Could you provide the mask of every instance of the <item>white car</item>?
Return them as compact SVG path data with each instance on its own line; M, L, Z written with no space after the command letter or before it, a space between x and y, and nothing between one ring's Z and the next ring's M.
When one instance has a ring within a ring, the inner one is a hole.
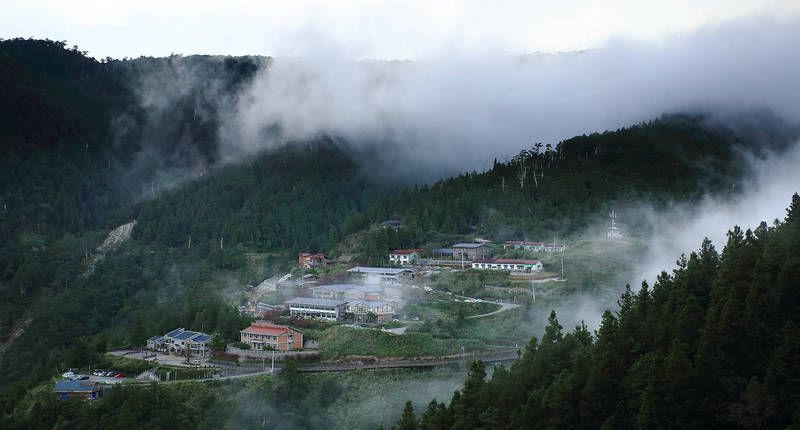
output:
M68 378L71 379L75 377L75 376L74 372L70 371L68 371L62 374L63 379L64 378Z

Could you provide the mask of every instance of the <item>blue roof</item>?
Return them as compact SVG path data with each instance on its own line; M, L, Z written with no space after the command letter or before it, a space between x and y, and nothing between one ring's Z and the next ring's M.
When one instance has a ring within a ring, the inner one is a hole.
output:
M152 341L156 341L161 339L162 338L164 337L159 335L157 336L155 336L147 340L148 342Z
M193 339L192 338L192 342L205 342L209 340L213 337L213 335L201 334L200 335Z
M174 338L177 340L185 340L197 335L199 333L197 332L189 331L185 331Z
M451 248L440 248L438 249L434 249L433 252L436 253L447 254L451 254L453 253L453 249Z
M89 392L93 391L95 386L95 382L82 383L81 381L58 381L52 391L59 392Z
M460 243L453 245L453 248L477 248L483 246L487 246L489 245L478 243Z
M184 329L182 328L178 328L166 334L165 337L174 337L181 333Z
M330 285L324 285L315 287L311 287L312 291L325 288L337 292L343 292L352 289L356 289L365 292L380 292L381 288L378 286L371 286L351 284L334 284Z

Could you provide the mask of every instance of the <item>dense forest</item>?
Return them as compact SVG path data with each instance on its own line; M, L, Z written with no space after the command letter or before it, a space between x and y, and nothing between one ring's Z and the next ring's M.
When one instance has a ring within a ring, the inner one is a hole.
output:
M617 130L576 137L561 142L556 146L537 144L505 162L495 161L491 169L482 173L472 172L403 190L399 195L388 197L364 214L357 215L342 229L362 226L366 219L380 220L390 217L400 217L405 225L401 232L377 231L363 239L363 258L381 262L388 251L398 248L429 245L437 247L458 234L470 233L495 240L546 240L556 235L561 238L577 238L599 226L606 227L608 213L612 208L623 217L629 233L639 237L647 237L650 227L638 209L644 204L659 210L677 202L693 202L709 195L732 196L741 189L743 179L752 173L747 157L785 150L798 133L763 111L743 120L735 127L702 116L668 115L653 121ZM346 229L341 234L354 232Z
M746 231L736 227L729 231L727 241L720 255L707 239L698 251L680 259L672 273L663 272L651 288L645 282L637 292L628 287L620 299L618 312L605 311L600 328L593 335L582 325L565 334L554 312L541 339L532 338L520 359L509 368L496 367L490 379L482 362L474 362L463 388L454 394L449 405L433 400L417 419L409 403L397 427L401 429L532 428L611 428L796 428L800 423L800 340L797 317L800 310L800 195L793 195L785 220Z

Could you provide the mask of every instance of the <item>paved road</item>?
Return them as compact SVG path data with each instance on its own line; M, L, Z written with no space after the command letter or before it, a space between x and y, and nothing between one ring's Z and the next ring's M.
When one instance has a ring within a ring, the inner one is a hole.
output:
M500 304L501 308L495 311L487 313L468 317L469 318L480 318L490 316L502 312L519 307L520 305L508 303L500 302L494 302L483 300L478 300L488 303L493 303Z

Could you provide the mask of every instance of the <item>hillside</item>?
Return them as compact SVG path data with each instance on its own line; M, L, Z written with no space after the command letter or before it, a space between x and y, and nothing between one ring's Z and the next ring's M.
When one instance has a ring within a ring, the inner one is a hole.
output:
M380 262L391 249L424 246L433 238L433 247L442 246L454 236L470 234L495 240L546 240L555 236L573 239L588 235L600 236L607 225L608 214L613 208L624 221L629 234L640 237L646 236L650 227L639 210L645 206L660 210L677 203L692 203L710 195L721 197L734 196L741 190L742 181L753 173L751 159L773 151L779 153L787 149L798 135L798 130L791 129L769 114L761 112L739 118L737 123L723 123L704 116L667 115L653 121L621 129L567 139L554 147L537 144L505 162L497 162L485 173L472 172L407 189L396 196L389 197L349 224L355 226L363 225L366 219L378 222L392 216L401 218L405 226L398 234L388 231L375 232L365 239L361 251L365 258Z
M720 256L707 240L698 252L680 260L672 273L663 272L652 287L645 284L637 291L628 288L619 301L618 312L605 311L601 326L593 336L584 325L564 334L554 312L541 339L532 338L521 359L508 368L498 367L487 381L484 363L474 362L463 388L454 394L449 404L432 401L417 421L407 407L399 426L404 429L417 424L422 428L547 428L793 428L799 425L800 371L795 358L800 354L797 320L800 304L798 271L800 264L800 195L793 195L785 220L769 227L765 222L753 231L733 227Z

